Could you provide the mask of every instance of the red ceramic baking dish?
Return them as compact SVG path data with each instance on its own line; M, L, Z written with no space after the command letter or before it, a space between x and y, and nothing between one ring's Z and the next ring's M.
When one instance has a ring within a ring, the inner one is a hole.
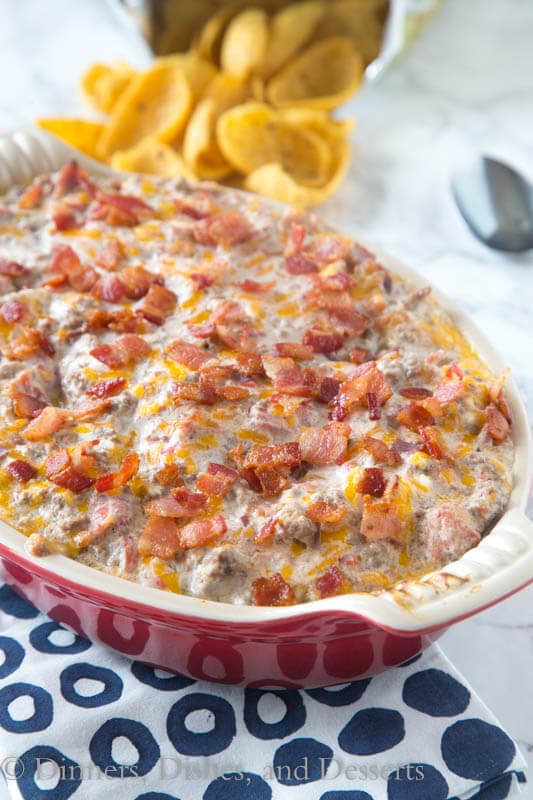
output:
M136 584L92 569L58 554L37 559L24 552L24 535L0 522L0 576L20 594L55 619L85 636L150 665L204 679L248 686L291 687L330 685L374 674L410 659L452 624L494 604L533 581L533 526L524 513L530 479L531 438L525 408L512 380L507 386L514 416L513 435L516 447L514 485L508 508L479 545L445 568L378 594L353 593L288 607L243 607L183 596ZM72 150L50 135L32 130L0 138L0 189L61 166L74 155ZM488 342L466 317L436 294L495 374L504 367ZM418 285L425 285L423 279L390 256L377 252L384 265ZM76 153L77 159L93 173L106 174L108 169Z

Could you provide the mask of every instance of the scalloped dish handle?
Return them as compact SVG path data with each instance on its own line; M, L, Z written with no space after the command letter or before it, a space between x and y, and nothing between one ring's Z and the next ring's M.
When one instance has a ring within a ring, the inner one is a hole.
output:
M70 159L75 159L94 174L104 176L118 174L107 166L86 156L68 145L54 135L38 129L29 129L10 135L0 137L0 191L4 191L15 184L27 182L33 179L36 175L56 170Z

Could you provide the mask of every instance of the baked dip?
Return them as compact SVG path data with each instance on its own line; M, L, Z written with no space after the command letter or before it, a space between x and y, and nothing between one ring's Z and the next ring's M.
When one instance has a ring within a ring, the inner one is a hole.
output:
M0 200L0 375L2 422L0 433L1 518L27 536L27 552L39 556L60 552L92 567L145 585L234 604L283 605L354 591L378 591L451 562L476 545L506 507L510 492L514 449L510 435L511 415L503 390L505 376L493 376L427 288L419 289L386 270L365 248L327 228L317 217L283 209L259 197L224 187L132 175L95 180L73 161L56 173L12 189Z

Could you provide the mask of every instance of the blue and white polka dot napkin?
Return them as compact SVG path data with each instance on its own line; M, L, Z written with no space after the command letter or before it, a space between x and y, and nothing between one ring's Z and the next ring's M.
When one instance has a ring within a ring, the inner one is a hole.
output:
M70 632L45 617L5 586L0 586L0 649L5 656L0 665L0 760L10 796L19 800L185 800L488 800L501 800L514 795L525 781L525 763L515 745L436 646L409 663L377 677L331 688L302 691L265 691L215 685L165 673L121 657Z

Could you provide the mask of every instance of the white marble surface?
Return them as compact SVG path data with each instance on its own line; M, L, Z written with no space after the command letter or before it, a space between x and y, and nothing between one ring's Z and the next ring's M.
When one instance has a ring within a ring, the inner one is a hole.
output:
M533 304L533 255L506 256L489 251L469 235L453 204L448 186L451 172L479 151L505 158L519 167L533 180L533 3L529 0L445 0L442 10L409 52L377 84L366 87L347 111L359 119L354 135L354 159L347 181L321 212L339 227L375 242L410 263L463 307L490 336L513 371L533 412L532 312ZM45 0L0 0L0 128L6 130L28 125L36 115L75 114L82 109L76 86L79 74L90 61L122 57L141 67L148 60L144 47L122 25L104 0ZM440 640L444 649L520 745L533 770L533 586L494 608L456 626Z

